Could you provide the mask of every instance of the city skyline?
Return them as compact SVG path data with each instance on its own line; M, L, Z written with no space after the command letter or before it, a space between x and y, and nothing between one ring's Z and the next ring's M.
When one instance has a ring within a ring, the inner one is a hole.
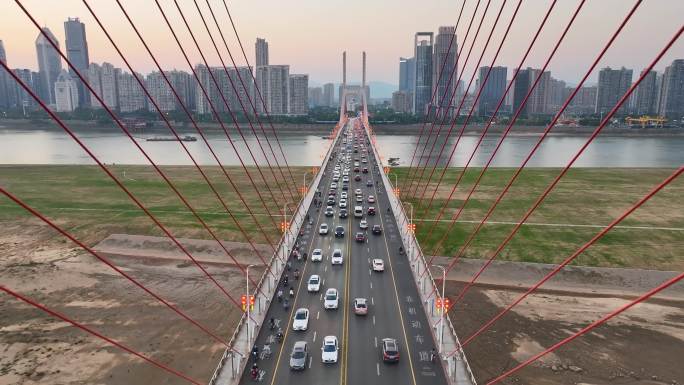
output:
M307 31L323 21L316 20L332 5L327 4L316 7L303 7L305 12L297 14L278 2L264 1L262 5L268 10L259 14L268 18L280 17L279 22L271 23L271 30L263 30L247 4L231 3L231 11L235 17L248 57L255 60L254 43L256 37L263 37L270 43L272 64L288 64L310 75L310 84L316 85L330 82L341 83L339 53L354 42L355 31L330 28L330 35L320 41L308 38ZM377 38L367 41L369 81L388 83L397 86L399 76L396 61L401 57L411 57L412 35L417 31L436 31L440 25L454 25L460 5L455 3L450 5L426 4L423 9L413 9L410 15L385 13L394 22L372 31ZM668 30L676 16L684 12L684 4L643 3L600 67L628 67L638 74L646 64L643 58L656 51L673 32ZM586 6L549 69L555 76L571 85L576 83L588 61L596 55L596 49L581 44L590 32L593 39L603 42L631 5L614 0ZM57 6L44 5L35 0L22 2L40 22L52 30L58 41L65 42L65 36L61 26L68 17L77 17L86 24L91 62L110 62L118 67L123 67L111 46L81 3L77 1L62 2ZM35 55L27 44L38 30L28 23L20 9L12 3L5 3L0 6L2 13L15 15L0 27L0 39L4 40L8 61L12 67L37 69ZM91 4L106 26L119 26L118 37L137 72L150 73L155 69L142 50L116 5L108 4ZM519 60L519 48L529 42L521 37L538 24L543 6L523 5L526 19L515 23L496 65L514 67ZM543 35L545 39L532 53L526 66L539 66L575 4L563 2L558 4ZM161 26L163 22L156 7L135 7L125 4L133 19L144 26L148 20ZM163 63L170 63L165 70L188 70L172 45L155 52ZM348 83L361 83L361 51L348 50ZM156 29L142 28L143 35L157 48L171 36L165 27ZM660 73L684 48L684 44L680 40L655 68ZM200 31L201 24L193 8L186 5L183 9L192 26ZM306 37L309 50L316 50L316 55L298 55L299 42ZM169 5L166 9L175 28L181 27L177 11ZM458 46L462 47L466 24L461 22L457 30ZM231 50L238 49L231 30L224 28ZM227 19L224 8L211 4L220 18ZM508 21L513 7L506 5L501 19ZM463 17L471 18L473 4L466 4ZM483 31L491 27L492 14L485 18ZM464 78L473 72L473 59L466 68ZM203 34L198 33L200 44L211 44ZM590 84L598 81L598 70L590 77ZM380 10L381 6L375 3L367 6L372 10ZM198 64L201 58L193 52L192 60ZM481 48L483 38L479 38L474 50ZM651 32L648 36L640 36L645 27ZM181 35L184 44L191 44L188 37ZM501 5L499 1L493 1L492 10ZM645 55L633 55L636 48ZM209 57L211 66L219 61ZM354 0L348 6L353 6L361 2ZM652 24L653 18L664 22ZM500 26L494 36L501 35ZM589 31L581 26L593 26ZM245 65L239 58L238 65ZM465 45L470 46L470 37Z

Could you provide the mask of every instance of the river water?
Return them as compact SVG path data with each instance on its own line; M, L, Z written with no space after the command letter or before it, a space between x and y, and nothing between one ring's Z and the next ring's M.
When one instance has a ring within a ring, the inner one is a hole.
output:
M576 163L576 167L677 167L684 164L684 136L626 137L598 137L586 150ZM92 160L70 137L59 131L45 130L18 130L0 127L0 164L93 164ZM146 160L127 137L115 132L78 132L78 136L104 163L129 164L147 164ZM282 134L278 138L290 166L306 166L319 164L329 141L314 135ZM533 167L563 167L587 140L586 136L548 136L528 164ZM514 167L519 165L539 139L536 135L508 136L491 164L496 167ZM418 136L404 135L378 135L377 139L380 151L385 158L398 157L402 166L410 163ZM143 137L139 142L156 163L164 165L190 165L191 161L177 142L146 142ZM210 133L208 139L223 164L236 165L239 161L223 133ZM478 136L463 136L451 161L451 166L464 166L477 141ZM496 146L499 134L484 140L471 163L472 166L483 166ZM216 164L204 142L184 142L198 162L203 165ZM264 159L255 137L249 136L246 140L259 164L265 164ZM243 142L235 134L234 143L246 164L254 164ZM444 164L456 140L451 138L446 145L440 164ZM435 146L435 155L444 142L440 139ZM262 144L270 157L270 150L262 137ZM278 151L277 144L271 139L273 148ZM431 142L425 154L430 151Z

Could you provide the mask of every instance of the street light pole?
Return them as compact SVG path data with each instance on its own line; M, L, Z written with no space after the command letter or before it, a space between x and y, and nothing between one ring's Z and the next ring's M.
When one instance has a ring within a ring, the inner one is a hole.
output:
M446 274L446 270L443 266L434 264L430 267L435 267L442 270L442 290L441 299L442 303L441 310L440 329L439 338L439 353L442 354L443 352L443 346L444 326L446 310L444 307L445 289Z
M251 351L250 346L251 348L251 343L250 312L251 300L249 288L249 271L250 267L255 267L255 264L251 264L246 267L246 293L247 321L246 326L247 324L247 352Z

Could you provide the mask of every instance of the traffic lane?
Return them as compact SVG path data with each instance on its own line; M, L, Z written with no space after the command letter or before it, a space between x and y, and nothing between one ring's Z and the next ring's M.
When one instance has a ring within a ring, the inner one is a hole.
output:
M262 327L258 335L256 345L262 348L265 344L269 344L272 348L272 358L260 360L260 380L269 379L273 382L273 376L276 367L279 363L275 357L280 356L279 362L284 360L283 356L287 355L288 368L289 366L289 352L285 352L286 348L287 338L283 341L283 345L278 345L275 339L275 331L271 331L269 327ZM270 306L265 319L267 320L273 317L283 331L289 331L292 312L287 311L276 301L275 292L271 303L276 306ZM330 163L326 169L327 173L321 180L318 185L318 191L326 191L332 177L329 170L332 170ZM311 205L307 212L312 218L316 217L316 223L318 223L323 214L321 210L317 210ZM246 383L251 382L250 369L251 365L247 365L240 382ZM315 235L317 226L313 225L313 230L309 227L305 233L311 234L313 240L310 244L315 244L316 240ZM302 269L304 276L306 273L306 261ZM302 264L302 262L292 261L295 266ZM301 286L298 286L298 290L301 290ZM293 346L289 346L290 352ZM300 296L298 291L297 296Z
M409 362L402 360L393 364L385 364L382 360L382 338L395 338L402 345L406 345L400 323L397 304L394 294L394 287L387 272L383 273L371 271L370 260L374 258L386 259L387 250L381 236L368 233L367 243L359 243L353 246L359 254L366 256L356 260L353 266L354 270L352 287L353 297L360 296L368 298L371 306L367 318L357 317L350 322L350 335L356 336L350 341L355 353L350 360L349 383L361 383L372 381L376 383L399 384L412 384ZM380 222L378 213L374 216L365 216L370 226ZM362 187L365 197L375 192L372 187ZM360 220L355 219L355 223L359 224Z
M445 372L440 362L434 363L430 362L430 351L436 347L435 338L432 327L428 320L421 302L417 287L413 278L410 263L406 254L398 254L399 246L403 247L399 233L402 229L399 229L392 213L383 210L382 214L386 226L388 247L390 251L395 250L389 257L391 259L397 287L397 292L400 300L402 312L404 316L404 327L408 335L410 352L413 363L417 384L447 384ZM378 199L380 205L388 206L388 200L385 195ZM379 179L377 189L385 188L383 184Z
M322 339L325 335L339 335L341 330L341 323L334 311L323 309L323 295L327 288L334 287L343 293L343 289L340 288L344 282L343 269L338 269L342 266L331 266L330 255L335 248L341 248L346 255L348 251L343 238L335 238L331 234L324 236L318 235L318 228L322 220L331 221L332 225L337 225L337 214L333 217L319 217L311 249L320 248L324 251L325 259L320 263L314 263L308 264L304 272L307 278L312 274L317 274L321 276L323 285L319 293L312 295L304 288L299 290L295 303L295 307L307 307L310 313L308 330L288 333L285 340L285 349L279 360L278 369L275 375L279 384L320 383L332 375L339 376L339 369L334 365L323 365L320 360L320 346ZM289 355L296 341L308 341L309 361L306 369L300 372L292 372L289 367ZM292 320L290 318L290 328Z

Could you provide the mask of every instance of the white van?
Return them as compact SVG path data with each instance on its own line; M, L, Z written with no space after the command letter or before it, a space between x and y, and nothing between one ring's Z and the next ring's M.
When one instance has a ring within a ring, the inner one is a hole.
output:
M359 218L363 217L363 207L361 206L355 206L354 211L354 216L355 218Z

